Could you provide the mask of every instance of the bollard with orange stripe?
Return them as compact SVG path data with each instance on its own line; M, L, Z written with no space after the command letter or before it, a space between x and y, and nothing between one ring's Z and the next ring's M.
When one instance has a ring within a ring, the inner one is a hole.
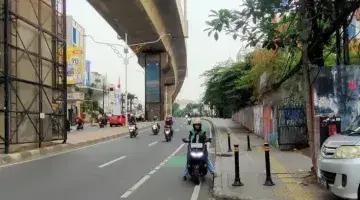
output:
M230 133L227 133L228 139L228 152L232 152L231 145L231 139L230 141L231 137Z
M265 186L273 186L275 185L272 180L271 176L270 159L270 147L268 143L264 143L265 159L266 175L266 179L264 185Z
M239 166L239 145L235 144L237 145L234 145L234 154L235 160L234 158L235 162L235 179L233 184L231 185L234 186L243 186L243 184L240 179Z

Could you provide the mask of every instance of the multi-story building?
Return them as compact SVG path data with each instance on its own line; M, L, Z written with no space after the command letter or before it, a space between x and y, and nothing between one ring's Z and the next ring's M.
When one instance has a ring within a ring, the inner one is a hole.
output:
M84 99L85 96L83 91L77 91L75 86L81 85L85 85L85 67L86 63L85 40L85 30L80 24L76 22L72 16L66 16L67 25L66 29L67 35L67 75L68 93L67 97L68 111L67 116L70 122L74 123L75 116L80 116L80 106Z

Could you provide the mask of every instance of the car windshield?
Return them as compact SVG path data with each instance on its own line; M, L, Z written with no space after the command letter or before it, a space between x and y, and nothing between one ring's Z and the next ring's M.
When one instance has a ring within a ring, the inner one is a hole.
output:
M339 134L344 135L359 136L360 134L360 114L347 128L347 129Z

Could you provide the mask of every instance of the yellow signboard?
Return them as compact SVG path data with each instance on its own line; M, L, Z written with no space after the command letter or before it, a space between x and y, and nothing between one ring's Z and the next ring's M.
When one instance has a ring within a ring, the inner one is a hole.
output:
M85 72L84 57L84 52L82 48L80 47L71 47L67 48L67 84L71 85L72 84L82 84L84 81Z

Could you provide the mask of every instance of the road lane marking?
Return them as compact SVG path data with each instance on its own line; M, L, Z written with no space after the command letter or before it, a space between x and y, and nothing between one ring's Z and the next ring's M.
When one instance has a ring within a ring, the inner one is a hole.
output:
M179 131L179 129L174 130L177 131Z
M124 199L128 197L137 189L148 180L151 176L153 174L163 166L169 159L167 158L156 167L141 179L133 186L120 197L120 199ZM185 144L181 144L169 157L171 158L172 157L176 154L182 149Z
M9 167L16 165L23 164L30 162L36 161L52 157L59 155L68 153L79 150L85 149L91 147L97 146L103 144L112 142L116 140L120 140L124 138L128 138L129 136L130 135L125 135L123 136L122 136L112 139L97 143L91 145L81 146L83 147L74 148L69 150L59 151L61 152L52 153L49 155L43 156L36 158L13 163L5 164L6 165L1 165L0 168L4 168ZM138 132L140 133L151 130L149 129L145 129L143 130ZM122 133L125 134L127 133Z
M118 158L108 162L104 164L99 166L99 168L102 168L116 162L125 158L126 158L126 156L122 156Z
M194 190L190 199L191 200L197 200L198 199L201 186L201 182L200 184L195 186L194 189Z
M153 142L148 145L149 147L154 145L158 143L158 141L154 141L156 142Z

